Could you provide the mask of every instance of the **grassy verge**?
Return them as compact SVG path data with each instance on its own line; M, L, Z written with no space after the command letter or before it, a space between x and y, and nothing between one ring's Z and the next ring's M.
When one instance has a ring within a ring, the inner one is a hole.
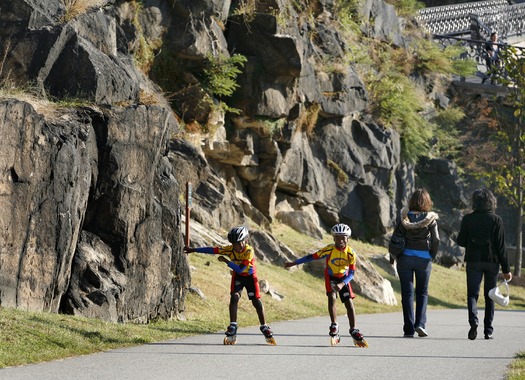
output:
M212 256L201 254L190 254L188 259L192 267L192 285L199 288L205 297L201 297L194 293L189 293L186 302L185 320L160 321L146 325L105 323L99 320L46 313L35 313L0 307L0 367L12 366L45 361L86 354L110 349L178 338L190 335L215 332L224 330L229 322L228 311L230 276L228 268ZM292 271L263 262L258 262L259 278L268 280L270 287L285 298L279 301L265 294L262 299L269 323L285 320L327 315L326 299L323 280L300 269ZM465 307L466 284L464 271L447 269L434 264L430 285L429 308L456 308ZM398 279L377 264L378 271L392 283L398 302L397 306L380 305L363 297L356 297L355 302L358 315L371 313L401 311ZM288 239L287 244L301 255L319 248L331 239L327 236L322 242L296 234L292 231L282 230L282 235ZM258 321L251 303L244 294L239 305L239 326L257 325ZM384 248L352 241L352 245L359 255L369 257L387 253ZM513 286L510 309L525 309L525 288ZM524 378L525 357L521 353L509 373L510 379ZM340 304L340 314L345 313Z
M516 358L511 364L509 369L507 373L507 379L510 380L520 380L525 379L525 351L522 352L517 354Z

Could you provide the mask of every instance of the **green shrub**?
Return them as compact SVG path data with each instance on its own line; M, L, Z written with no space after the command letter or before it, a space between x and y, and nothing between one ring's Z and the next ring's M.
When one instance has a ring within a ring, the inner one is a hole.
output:
M403 158L412 163L416 162L417 158L422 155L427 153L429 148L429 142L432 136L433 126L418 113L424 109L424 96L417 91L415 86L405 75L391 71L383 71L381 74L369 77L369 88L371 96L372 113L387 127L394 129L399 132L401 136L402 152Z
M415 71L424 74L434 73L449 74L455 74L463 76L473 75L477 69L474 60L459 59L465 51L465 48L459 45L449 45L444 48L433 40L423 39L418 39L413 41L412 47L415 60L414 65Z
M466 116L463 110L457 107L450 107L441 111L440 111L436 117L431 120L435 124L434 137L434 142L432 148L432 152L434 156L445 157L452 159L458 155L462 147L462 145L458 138L459 134L459 130L456 125Z
M346 31L357 34L361 34L359 27L361 21L359 15L359 10L362 6L363 0L348 0L346 1L339 1L336 3L335 10L336 15L341 25Z
M256 121L257 120L262 123L263 128L267 132L269 136L272 136L283 128L286 122L286 118L272 119L260 117L256 117Z
M212 56L208 57L208 62L203 72L201 84L206 92L213 97L230 97L239 86L236 81L237 76L242 72L239 67L243 67L247 59L245 56L239 54L235 54L230 57L224 55Z

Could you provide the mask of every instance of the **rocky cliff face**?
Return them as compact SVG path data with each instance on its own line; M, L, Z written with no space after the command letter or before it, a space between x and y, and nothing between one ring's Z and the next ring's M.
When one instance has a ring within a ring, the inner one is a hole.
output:
M15 89L0 99L2 140L1 144L0 283L0 305L93 316L113 321L147 321L153 318L175 316L184 309L184 296L190 282L189 266L182 251L181 208L184 184L189 181L195 185L192 218L206 228L219 231L252 220L263 230L255 236L263 258L277 260L294 255L271 238L271 222L276 219L314 237L338 221L350 224L356 238L383 243L407 195L414 189L414 167L401 162L399 135L375 123L366 113L368 101L366 88L352 65L339 65L349 48L338 33L332 0L314 1L308 18L284 0L245 2L190 0L95 0L88 2L49 0L2 0L0 16L0 79L3 90ZM241 113L228 113L204 87L201 75L211 57L228 57L235 53L248 58L229 104ZM362 10L363 32L376 39L403 47L402 25L391 6L379 0L366 0ZM181 122L188 132L191 126L201 126L210 132L180 137ZM336 69L326 69L330 61ZM241 8L252 4L253 10Z
M2 5L0 33L4 57L1 73L3 88L28 89L30 84L50 96L60 99L73 98L85 106L69 108L48 101L40 96L38 100L4 99L0 102L2 139L2 200L0 254L0 304L4 306L55 312L62 311L120 321L147 321L151 318L174 316L184 308L184 295L190 280L187 262L181 253L179 186L174 176L175 171L168 158L169 140L178 129L178 122L160 95L153 105L146 105L139 99L146 93L155 96L155 87L134 64L124 36L123 21L117 17L119 7L125 8L126 4L102 4L102 8L90 10L65 23L66 9L61 1L4 1Z
M221 225L230 225L247 216L265 224L276 219L317 237L324 228L340 221L350 224L358 238L369 239L386 234L397 211L397 205L405 196L406 176L395 175L406 171L400 159L400 142L397 134L361 117L367 106L367 90L352 66L341 65L334 71L326 61L344 62L345 42L337 31L333 4L329 1L316 2L312 19L305 19L286 1L257 2L252 14L243 13L232 4L229 14L207 2L208 8L201 6L200 13L178 14L177 19L187 18L184 24L191 25L200 33L193 39L201 41L214 36L213 41L190 54L188 49L172 51L172 59L189 72L196 71L205 59L216 50L223 54L237 53L246 56L248 60L239 81L240 86L233 96L231 105L243 111L241 116L229 115L215 120L215 132L202 142L202 153L213 170L238 194L243 205L237 218L222 221ZM403 44L399 23L392 6L379 1L367 1L363 11L364 20L375 20L374 27L367 29L371 36L397 44ZM188 82L172 84L178 96L176 107L186 122L210 123L210 119L190 111L186 112L181 108L194 101L194 90L183 97ZM199 221L215 229L217 221L203 216ZM215 211L223 216L222 202L216 202ZM167 24L167 35L175 35L171 30L180 26ZM218 22L227 26L218 38ZM206 181L198 180L197 185L207 187Z

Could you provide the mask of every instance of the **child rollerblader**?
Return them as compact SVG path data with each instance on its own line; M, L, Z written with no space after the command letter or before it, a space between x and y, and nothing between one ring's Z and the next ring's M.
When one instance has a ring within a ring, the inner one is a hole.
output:
M260 329L269 344L277 345L270 327L266 324L263 304L260 299L260 295L258 279L256 273L254 249L249 245L245 241L248 236L248 229L243 226L232 228L228 234L228 240L232 245L220 247L201 247L195 248L185 247L183 252L188 253L196 252L200 253L221 255L218 260L227 264L230 269L232 269L231 294L229 306L230 324L225 332L226 336L224 340L224 345L232 345L236 343L238 302L241 297L242 289L246 288L248 296L256 310L260 324Z
M355 296L352 290L350 283L354 274L356 262L356 253L351 247L347 245L351 232L350 227L345 224L337 224L332 227L331 232L335 242L313 253L298 259L293 262L284 263L286 268L312 261L314 260L325 259L326 265L324 273L326 293L328 298L328 309L331 321L329 333L332 345L337 345L340 341L337 319L336 299L338 292L342 303L346 306L350 329L350 334L354 340L354 344L359 347L368 347L368 344L364 338L363 334L356 328L356 317L355 308L352 300Z

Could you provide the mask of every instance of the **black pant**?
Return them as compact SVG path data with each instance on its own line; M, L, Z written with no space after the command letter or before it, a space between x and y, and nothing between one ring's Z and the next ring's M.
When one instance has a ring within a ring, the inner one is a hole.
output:
M486 63L487 71L485 76L482 81L483 84L489 76L491 79L491 84L494 84L496 78L497 78L500 65L500 62L498 58L494 59L490 57L486 57Z
M478 317L477 302L479 297L481 282L484 277L484 290L483 292L485 300L484 329L484 334L489 335L493 333L493 328L492 323L494 316L494 301L488 296L489 290L496 286L497 284L499 269L499 263L479 262L468 262L466 267L467 281L467 290L468 312L469 323L471 327L477 327L479 323Z

